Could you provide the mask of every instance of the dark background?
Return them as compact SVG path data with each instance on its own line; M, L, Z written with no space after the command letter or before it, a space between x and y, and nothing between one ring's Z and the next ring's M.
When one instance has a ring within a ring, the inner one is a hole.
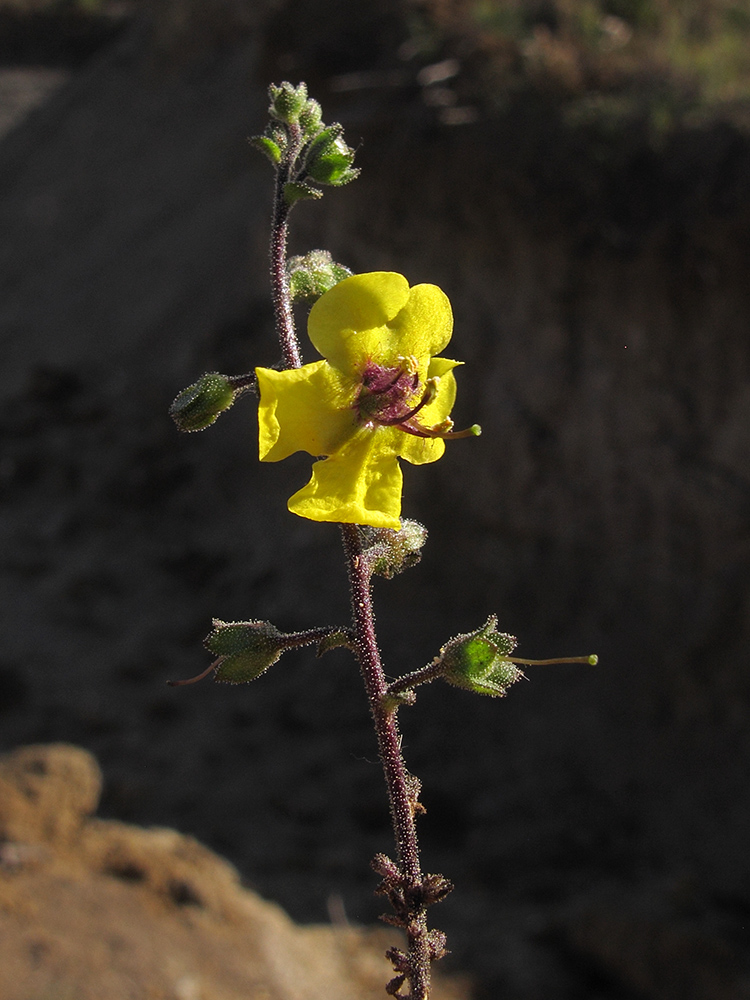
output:
M719 95L658 48L670 4L593 4L601 33L589 36L560 4L486 4L499 18L481 20L470 3L238 3L139 7L0 9L0 58L5 68L54 68L66 82L0 141L0 532L0 744L69 740L94 750L106 774L104 814L193 833L237 864L247 883L303 921L326 920L340 898L351 921L372 922L380 911L367 861L376 850L392 851L384 790L361 683L348 654L292 653L253 686L167 689L164 681L197 673L209 662L200 645L212 619L268 618L284 630L346 621L348 597L337 529L290 516L285 500L308 479L309 456L259 466L252 396L201 435L179 436L165 412L175 393L208 369L236 373L277 360L267 282L266 245L272 170L245 140L265 126L268 82L304 79L358 150L361 179L292 214L292 253L322 246L356 271L391 269L442 286L455 307L454 355L462 360L456 424L482 423L482 439L452 444L438 465L405 469L404 513L426 522L431 534L420 566L375 588L384 661L393 676L426 663L449 637L498 614L500 628L518 635L520 656L599 653L600 667L537 667L499 703L435 684L401 715L407 764L423 780L425 868L451 876L458 888L432 917L449 934L450 964L477 976L477 996L527 1000L727 999L748 996L749 863L750 403L750 156L741 86ZM741 5L701 4L745 40Z

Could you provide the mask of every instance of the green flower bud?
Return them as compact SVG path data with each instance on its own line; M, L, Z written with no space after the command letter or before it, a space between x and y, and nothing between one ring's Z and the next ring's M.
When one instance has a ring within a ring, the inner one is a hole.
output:
M271 117L286 124L297 124L308 100L306 84L304 82L295 87L285 80L280 86L270 85L269 90L269 96L271 100L269 111Z
M202 430L214 422L220 414L231 406L237 393L226 376L218 373L209 373L204 375L196 382L179 393L169 408L169 412L180 431L191 432Z
M306 102L299 116L299 124L306 138L312 138L322 127L322 110L320 104L315 100L310 97Z
M339 123L335 123L331 125L322 127L312 139L307 152L308 159L313 159L326 150L337 139L341 138L343 134L343 126Z
M302 256L296 256L290 259L287 266L290 289L293 300L310 300L314 301L340 281L353 274L348 268L333 261L330 252L321 250L313 250Z
M497 618L493 614L481 628L472 633L458 636L451 640L440 650L439 663L442 668L441 676L452 685L495 698L504 696L510 686L525 675L513 662L507 659L516 647L516 638L508 634L496 632Z
M215 670L215 679L221 682L237 684L255 680L280 658L282 652L290 646L287 637L267 621L253 621L229 623L214 619L212 631L204 641L206 648L221 659Z
M420 562L421 550L427 539L427 529L421 524L411 519L402 519L400 531L391 529L360 526L364 552L372 573L389 579Z
M307 157L307 170L310 177L318 183L335 186L340 186L354 179L360 172L351 167L355 156L355 150L349 147L343 139L341 125L335 124L324 130L312 143Z

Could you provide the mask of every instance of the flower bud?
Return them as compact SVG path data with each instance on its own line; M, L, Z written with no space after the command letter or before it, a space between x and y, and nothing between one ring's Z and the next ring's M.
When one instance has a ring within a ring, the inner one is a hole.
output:
M290 288L293 300L305 299L314 301L340 281L350 276L352 272L344 266L334 262L329 251L313 250L302 256L295 256L290 259L287 266Z
M228 623L214 619L212 631L204 641L206 648L221 659L215 670L215 680L235 684L255 680L280 658L282 652L289 647L287 637L268 621L253 621Z
M308 100L306 84L304 82L295 87L285 80L280 86L270 85L269 90L269 96L271 100L269 111L271 117L286 124L297 124Z
M322 127L322 110L320 104L315 100L310 97L306 102L299 115L299 124L306 138L312 138Z
M333 125L323 131L313 142L308 155L307 170L310 177L318 183L335 186L342 186L358 176L359 171L351 167L356 153L347 145L343 138L340 125Z
M236 392L227 377L218 373L209 373L204 375L196 382L179 393L169 408L169 412L180 431L191 432L202 430L214 422L220 414L233 404Z
M400 530L367 526L360 526L365 558L367 559L372 573L389 579L420 562L421 550L427 539L427 529L421 524L411 519L402 519Z
M511 685L524 676L523 672L513 663L506 659L515 649L517 639L509 634L496 632L497 618L493 614L482 627L474 632L453 638L442 648L439 659L442 670L441 677L455 686L481 694L496 697L503 697Z

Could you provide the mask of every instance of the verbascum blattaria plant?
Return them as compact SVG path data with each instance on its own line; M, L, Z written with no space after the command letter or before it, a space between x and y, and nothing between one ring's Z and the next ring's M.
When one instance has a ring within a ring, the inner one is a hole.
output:
M285 83L270 88L270 121L264 133L250 140L272 163L276 175L270 239L271 292L281 355L280 365L233 377L210 372L179 394L169 410L180 431L199 431L209 426L242 395L258 395L259 461L275 463L301 450L315 458L310 480L288 499L288 510L298 517L339 524L351 594L351 623L286 634L268 621L225 622L216 619L204 644L215 658L200 676L173 685L192 683L211 674L218 681L235 684L256 680L289 649L314 644L319 657L332 648L347 646L360 666L385 777L396 844L395 860L380 853L370 863L381 880L376 891L387 898L393 911L382 918L404 931L405 947L386 952L395 973L384 989L391 996L409 1000L429 1000L431 963L446 954L445 934L428 926L427 910L450 892L453 886L444 875L423 873L416 831L420 783L405 767L397 719L399 709L415 704L417 686L438 679L477 694L501 698L521 676L523 664L565 662L597 663L595 656L534 662L514 657L515 637L498 631L495 615L474 631L448 640L430 664L387 682L375 633L371 582L374 575L390 578L417 563L428 533L421 524L401 517L403 478L401 460L416 466L439 461L448 442L479 436L478 424L456 431L450 416L457 393L456 370L462 363L444 355L454 332L449 298L435 284L414 284L396 272L352 273L322 249L289 259L286 249L290 210L300 201L322 198L324 186L339 187L356 179L355 151L346 144L340 124L324 125L320 105L307 94L306 85ZM309 302L308 338L320 358L304 365L292 310L293 302Z

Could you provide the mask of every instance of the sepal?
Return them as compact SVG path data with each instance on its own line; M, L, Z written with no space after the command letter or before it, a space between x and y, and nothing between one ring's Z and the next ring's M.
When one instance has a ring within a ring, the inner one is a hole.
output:
M312 138L323 128L322 115L322 109L319 102L309 97L299 115L299 124L306 139Z
M508 659L517 645L514 636L496 631L497 617L491 614L484 626L474 632L452 638L441 650L438 660L441 669L440 676L450 684L476 693L493 697L504 697L510 686L525 676L515 663Z

